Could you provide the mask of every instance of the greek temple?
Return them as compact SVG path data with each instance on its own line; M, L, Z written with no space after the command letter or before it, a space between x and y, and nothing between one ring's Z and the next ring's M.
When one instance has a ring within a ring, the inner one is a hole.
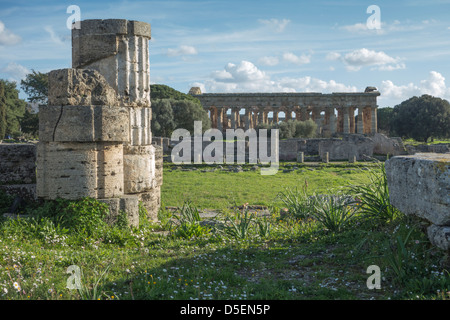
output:
M216 128L222 131L228 129L247 129L255 128L260 124L273 124L292 119L303 121L311 119L318 125L319 133L323 135L332 135L336 133L350 134L354 133L363 134L377 133L377 98L381 93L374 87L367 87L364 92L338 93L325 94L319 93L202 93L200 87L192 87L189 94L199 99L204 109L208 112L212 128Z

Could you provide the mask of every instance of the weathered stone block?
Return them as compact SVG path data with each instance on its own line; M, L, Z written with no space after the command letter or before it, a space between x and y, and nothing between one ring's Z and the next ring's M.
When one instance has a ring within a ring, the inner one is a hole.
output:
M145 107L137 107L133 108L130 108L130 144L134 146L146 145L150 145L152 143L151 128L151 108Z
M98 199L99 201L104 203L109 206L109 215L106 220L110 224L116 223L119 215L125 211L129 226L139 227L139 197L132 195L125 195L118 198Z
M147 146L125 146L123 155L124 167L124 187L125 193L130 194L148 191L156 186L156 182L155 175L156 177L155 156L155 147L151 145Z
M85 142L104 141L129 142L129 111L127 107L104 106L42 106L39 113L40 131L40 141L45 142Z
M161 196L160 186L156 186L158 187L153 188L148 191L137 194L139 198L139 200L147 211L147 217L148 217L150 221L157 221L158 219L158 212L160 208L161 204L160 200Z
M109 142L97 143L71 143L51 142L49 143L39 143L37 153L37 196L46 199L52 199L61 198L73 200L79 199L84 197L101 198L123 196L123 157L122 159L123 145Z
M446 250L450 250L450 227L446 226L430 225L427 230L428 237L431 243L441 249Z
M397 156L387 160L385 165L391 203L403 213L417 216L428 220L435 225L446 226L450 226L450 154L423 153L421 154L402 156Z
M113 88L109 85L101 74L95 70L81 69L67 69L52 70L49 74L48 106L61 106L70 105L74 106L93 105L106 105L113 106L118 105L118 101L116 97L116 93Z

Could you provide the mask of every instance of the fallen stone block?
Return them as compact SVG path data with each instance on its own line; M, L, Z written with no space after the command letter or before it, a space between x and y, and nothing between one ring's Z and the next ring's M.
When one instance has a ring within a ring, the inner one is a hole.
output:
M450 154L422 153L422 154L399 156L394 157L386 161L385 167L389 190L391 204L398 208L403 214L415 215L425 219L436 225L443 226L450 226Z

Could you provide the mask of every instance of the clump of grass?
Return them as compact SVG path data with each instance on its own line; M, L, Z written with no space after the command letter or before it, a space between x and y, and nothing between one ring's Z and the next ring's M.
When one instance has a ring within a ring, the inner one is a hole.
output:
M355 205L359 206L361 213L365 215L369 219L376 220L377 223L384 223L392 221L401 216L401 212L393 206L391 205L390 201L389 190L386 175L384 164L381 164L377 170L368 170L370 182L366 184L356 185L351 185L348 187L348 191L355 196Z
M208 235L210 231L209 227L201 225L200 223L202 219L201 219L198 208L194 206L189 202L186 202L180 209L180 215L173 215L173 219L169 223L169 229L174 237L178 237L185 238L189 239L195 237L202 237Z
M311 216L320 223L319 224L328 231L333 232L341 232L350 227L357 217L358 209L350 204L348 196L342 195L327 195L323 196L314 196L314 209Z
M280 199L284 205L287 213L292 217L299 219L306 219L311 217L311 214L314 209L316 199L314 197L308 196L307 192L308 184L306 180L302 190L298 190L298 187L292 188L285 188L285 190L281 192L277 195L276 199Z

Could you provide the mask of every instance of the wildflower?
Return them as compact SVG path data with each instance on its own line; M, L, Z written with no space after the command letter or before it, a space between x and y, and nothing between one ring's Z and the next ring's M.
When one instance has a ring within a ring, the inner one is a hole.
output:
M15 289L19 292L21 288L20 289L20 285L16 282L14 282L13 285Z

